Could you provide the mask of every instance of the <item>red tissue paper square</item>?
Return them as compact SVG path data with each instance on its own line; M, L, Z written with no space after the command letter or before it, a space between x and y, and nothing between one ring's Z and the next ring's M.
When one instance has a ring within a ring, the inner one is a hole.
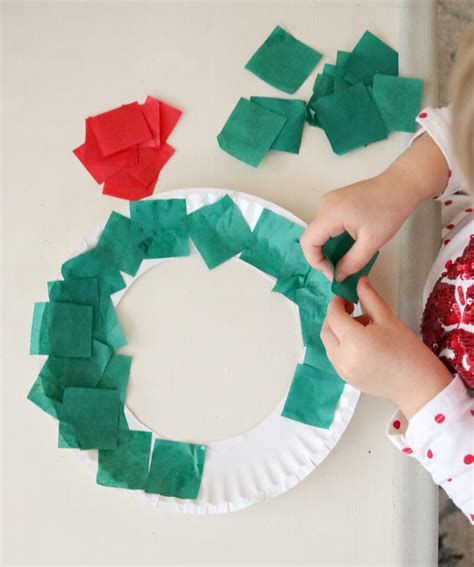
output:
M160 171L171 157L176 150L166 143L155 149L149 149L154 155L152 162L149 158L142 159L136 167L124 167L106 180L103 189L103 194L110 195L129 200L139 200L152 194ZM144 154L147 150L141 150Z
M103 194L110 195L129 200L139 200L152 194L161 170L173 154L175 150L166 142L181 115L181 111L148 95L145 103L139 104L135 102L86 119L86 128L85 143L72 151L99 185L104 183Z

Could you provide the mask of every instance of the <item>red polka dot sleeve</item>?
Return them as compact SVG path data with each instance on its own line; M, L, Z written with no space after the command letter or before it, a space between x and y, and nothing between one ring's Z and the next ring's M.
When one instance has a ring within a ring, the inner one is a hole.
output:
M409 423L398 410L388 426L387 436L402 453L418 460L431 475L435 483L441 486L453 501L466 515L470 522L474 525L474 399L469 394L460 378L456 376L446 388L415 414Z
M440 195L436 198L442 200L466 186L463 182L461 171L455 159L454 155L451 131L451 119L450 115L451 111L450 107L438 108L426 107L418 116L416 120L421 127L415 134L410 143L411 144L420 136L425 133L429 134L439 147L443 154L447 162L449 170L448 184Z

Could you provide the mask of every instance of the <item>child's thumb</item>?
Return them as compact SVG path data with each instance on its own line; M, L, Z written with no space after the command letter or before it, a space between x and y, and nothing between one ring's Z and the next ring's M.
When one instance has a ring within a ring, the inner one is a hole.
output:
M358 281L357 291L364 313L366 313L375 321L379 321L390 315L391 311L382 298L373 287L367 277L363 277Z

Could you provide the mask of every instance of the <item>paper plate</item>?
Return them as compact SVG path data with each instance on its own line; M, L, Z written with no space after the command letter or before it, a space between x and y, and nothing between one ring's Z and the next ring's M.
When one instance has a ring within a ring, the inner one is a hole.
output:
M266 419L253 428L239 435L219 441L207 443L207 452L200 491L197 500L184 500L147 493L138 490L114 489L135 497L154 507L187 514L219 514L238 510L260 501L282 494L298 483L314 470L327 456L341 437L352 417L359 398L360 392L346 383L336 410L332 426L327 430L306 425L280 416L287 394ZM266 208L304 227L302 221L289 212L274 204L250 195L221 189L193 188L164 192L149 199L186 198L188 213L218 200L227 193L240 209L252 230L263 209ZM116 306L134 281L151 268L170 259L144 260L135 278L122 273L127 287L110 297ZM78 247L73 256L95 247L106 222L93 231ZM97 470L98 450L82 451L73 449L83 461L87 463L95 474ZM151 431L126 407L125 411L129 426L133 430ZM199 254L191 244L191 255ZM122 213L129 216L128 206ZM161 438L158 434L152 431L154 438ZM133 364L130 379L133 380ZM305 356L303 350L300 361Z

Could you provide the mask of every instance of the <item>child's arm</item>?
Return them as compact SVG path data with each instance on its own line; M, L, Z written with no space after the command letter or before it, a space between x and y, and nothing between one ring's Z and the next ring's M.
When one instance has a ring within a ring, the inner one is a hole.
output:
M418 459L470 519L474 523L474 434L474 404L459 377L453 377L447 369L410 329L396 318L364 277L359 283L358 292L365 314L356 318L349 317L352 307L337 297L331 302L321 335L329 357L343 379L366 392L390 398L402 409L391 423L389 430L390 439L405 453ZM422 126L409 149L379 176L335 191L324 197L316 218L300 240L309 263L331 275L321 249L329 237L338 235L346 229L357 242L336 267L338 279L355 272L370 259L373 253L394 235L408 216L423 200L439 195L443 198L459 189L462 176L452 152L449 109L427 109L416 119Z
M347 276L360 270L370 259L377 250L393 237L407 218L420 203L441 193L448 183L449 171L447 162L442 152L430 135L424 134L417 138L413 144L385 171L380 175L328 193L322 198L315 218L301 238L301 245L308 261L313 267L322 271L331 278L331 271L321 248L329 238L347 231L356 241L353 247L339 262L337 266L336 278L341 281Z
M415 334L394 315L365 277L358 283L358 292L365 314L355 318L351 317L352 305L337 297L331 301L321 333L321 337L329 358L342 378L364 392L393 400L401 410L391 423L389 430L390 438L402 452L415 458L431 473L434 481L442 486L455 503L474 524L474 399L470 398L460 378L452 375L443 364Z

